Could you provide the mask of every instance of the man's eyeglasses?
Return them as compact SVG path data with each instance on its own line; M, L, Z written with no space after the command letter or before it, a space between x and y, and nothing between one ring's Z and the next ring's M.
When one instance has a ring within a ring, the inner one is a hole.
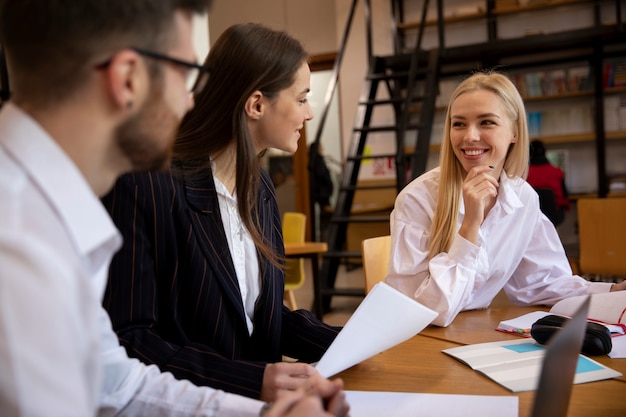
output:
M187 91L193 94L199 93L205 86L208 80L211 71L209 67L195 63L182 60L157 52L135 47L129 48L130 49L141 55L154 59L163 61L185 68L187 74L186 77L186 81ZM103 68L109 65L110 61L109 60L97 66L99 68Z

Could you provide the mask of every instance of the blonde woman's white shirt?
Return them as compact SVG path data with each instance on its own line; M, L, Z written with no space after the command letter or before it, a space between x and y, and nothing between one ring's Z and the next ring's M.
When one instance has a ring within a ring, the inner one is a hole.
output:
M7 103L0 113L0 411L2 417L25 416L65 417L112 416L223 416L258 415L261 402L175 380L172 375L128 357L113 332L109 318L100 303L106 283L109 262L121 243L121 237L97 197L92 191L77 168L51 137L31 118L16 106Z
M428 246L439 186L440 168L435 168L419 177L406 186L397 197L390 219L392 241L390 262L386 282L440 314L432 323L441 326L449 326L460 311L486 308L501 289L517 305L551 305L564 298L585 294L610 291L611 283L593 283L573 274L563 247L555 228L540 210L537 194L524 179L511 179L502 172L496 203L480 227L478 243L474 244L457 234L464 216L464 204L461 200L457 233L449 250L428 260Z

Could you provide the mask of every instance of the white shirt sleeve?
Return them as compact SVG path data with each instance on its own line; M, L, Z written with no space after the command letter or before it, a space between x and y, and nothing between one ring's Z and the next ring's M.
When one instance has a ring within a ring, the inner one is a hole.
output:
M69 417L93 416L97 386L92 380L99 378L97 366L85 359L85 353L97 349L97 338L83 332L85 323L93 324L89 314L78 301L91 295L89 289L78 294L81 289L71 285L72 278L76 278L62 261L37 239L23 233L18 236L10 232L0 232L0 415L4 417L24 416Z
M447 326L468 303L474 288L474 281L478 271L485 275L489 268L486 251L457 235L448 253L440 253L428 261L428 250L435 195L418 186L418 190L405 191L399 195L390 219L391 234L392 238L390 263L386 282L426 306L440 313L433 323L442 326Z
M587 294L606 292L610 291L611 283L592 282L573 274L558 234L552 223L542 214L538 213L537 218L532 227L528 224L526 229L531 238L517 266L504 286L505 291L516 304L523 305L552 305L565 298Z
M121 347L113 330L107 312L102 307L99 320L103 353L104 384L100 401L99 417L117 416L122 417L210 417L258 416L263 405L260 401L206 387L198 387L185 380L176 380L172 373L162 372L154 365L146 365L136 359L128 357L125 350Z
M558 234L547 218L540 212L537 198L528 185L520 180L512 180L503 176L497 203L481 226L478 243L474 244L456 234L449 250L427 259L431 225L437 198L439 170L435 169L410 183L398 196L390 220L392 241L387 283L440 314L432 323L441 326L449 326L460 311L487 307L502 288L514 303L522 305L553 304L561 299L581 294L610 291L610 284L594 283L573 275ZM460 219L464 213L461 207Z

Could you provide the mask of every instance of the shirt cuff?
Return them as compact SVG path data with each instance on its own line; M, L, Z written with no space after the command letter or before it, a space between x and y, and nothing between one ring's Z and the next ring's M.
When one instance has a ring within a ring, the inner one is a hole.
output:
M265 403L257 400L233 394L226 394L222 401L218 415L221 417L237 417L241 416L244 417L251 416L258 417L262 408Z
M603 293L610 292L610 289L613 284L614 283L596 282L590 282L586 290L586 293L589 294Z
M458 234L457 233L448 252L448 256L457 263L463 265L468 266L472 269L476 269L480 252L480 247L472 243Z

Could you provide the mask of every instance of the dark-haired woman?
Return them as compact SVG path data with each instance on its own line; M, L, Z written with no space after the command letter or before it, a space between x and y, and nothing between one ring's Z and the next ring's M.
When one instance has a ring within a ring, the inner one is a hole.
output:
M116 332L129 354L193 382L268 401L274 400L282 391L302 388L310 390L335 384L335 412L340 415L347 412L340 381L326 381L308 362L318 361L340 330L320 322L308 310L291 311L283 305L284 279L284 252L279 211L270 177L260 168L259 157L269 147L295 153L302 128L313 115L307 99L310 87L310 72L306 53L299 42L288 35L256 24L234 25L224 32L212 47L205 63L212 71L207 84L195 98L196 106L184 119L175 145L169 173L132 174L122 178L104 201L125 239L124 247L112 262L104 304L112 318ZM283 355L297 359L298 363L282 362Z

